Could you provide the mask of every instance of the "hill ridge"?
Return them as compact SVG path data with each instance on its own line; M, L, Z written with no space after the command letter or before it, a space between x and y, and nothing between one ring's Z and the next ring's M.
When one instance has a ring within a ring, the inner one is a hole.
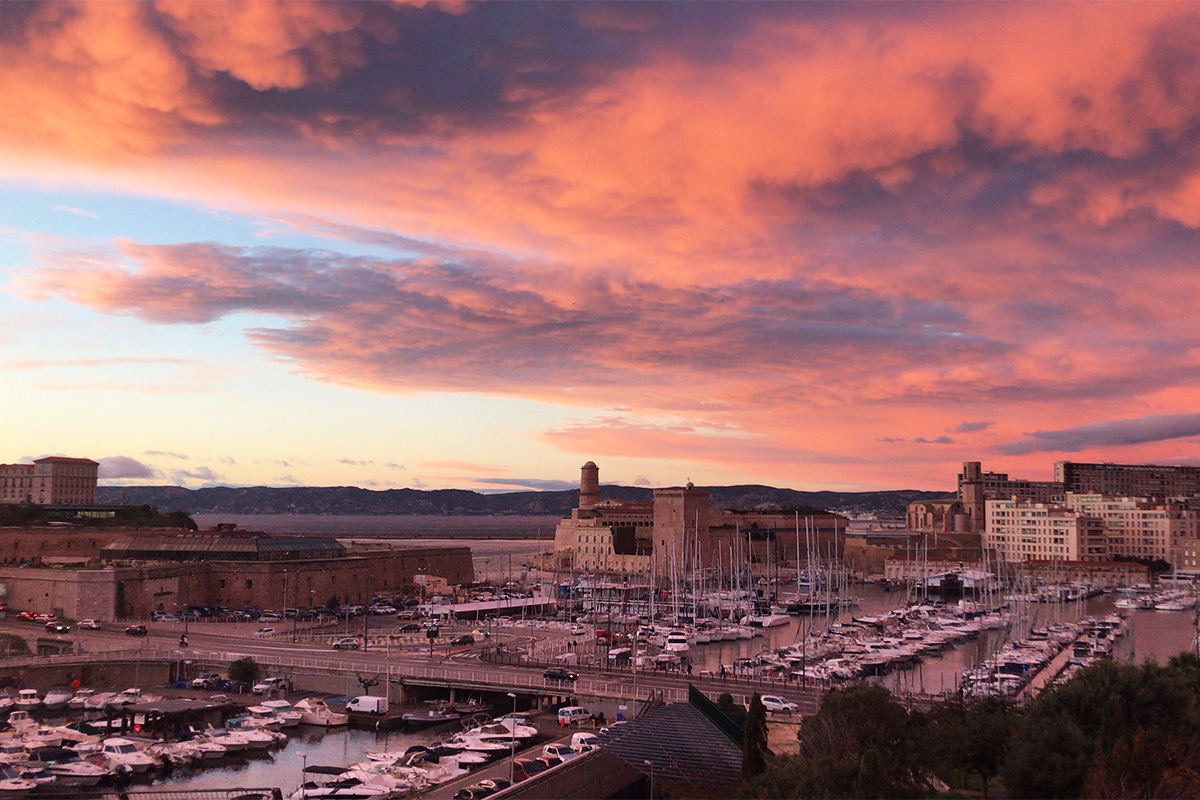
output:
M505 515L568 515L578 504L578 489L555 491L525 491L488 494L462 489L419 490L410 488L378 490L349 486L319 487L210 487L193 489L177 486L102 486L97 489L97 502L147 504L166 512L181 511L190 514L431 515L436 516ZM869 492L803 491L751 484L707 487L712 507L743 510L814 507L851 515L901 519L909 502L953 497L953 493L907 489ZM637 501L651 500L653 489L615 485L601 486L601 497Z

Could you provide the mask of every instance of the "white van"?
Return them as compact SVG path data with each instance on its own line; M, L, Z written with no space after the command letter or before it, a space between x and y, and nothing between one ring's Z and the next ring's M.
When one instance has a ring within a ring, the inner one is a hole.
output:
M598 736L591 732L582 731L573 734L571 740L570 745L571 749L578 753L586 752L586 750L596 747L598 740Z
M382 715L388 713L389 709L389 705L388 698L379 696L359 696L354 698L346 704L346 710L360 712Z
M558 710L558 719L561 726L568 726L588 721L591 719L591 714L586 708L578 706L566 706Z

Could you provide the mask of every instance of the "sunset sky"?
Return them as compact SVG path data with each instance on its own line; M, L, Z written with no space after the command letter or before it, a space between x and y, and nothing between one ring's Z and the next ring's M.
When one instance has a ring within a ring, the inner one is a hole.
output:
M107 483L206 485L327 485L504 490L577 486L580 464L596 460L604 482L647 485L760 483L802 489L951 489L962 460L1030 479L1050 478L1054 460L1200 463L1200 5L1126 2L952 3L247 3L163 2L0 3L0 463L58 454L98 459Z

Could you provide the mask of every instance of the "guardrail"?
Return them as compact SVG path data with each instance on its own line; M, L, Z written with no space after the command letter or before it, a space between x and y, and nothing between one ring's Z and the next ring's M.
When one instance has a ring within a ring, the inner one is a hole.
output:
M637 700L651 690L652 683L639 684L639 678L686 677L689 682L703 683L711 692L730 693L738 702L747 703L753 692L767 690L800 695L799 700L818 702L822 688L740 678L730 675L723 683L710 674L696 677L641 671L635 676L631 670L605 670L595 674L584 672L571 684L550 682L537 672L524 671L531 668L538 669L548 665L515 659L509 663L480 661L479 665L384 663L354 657L350 652L342 651L337 661L331 661L328 656L300 656L288 654L261 653L251 656L259 666L339 675L365 673L382 674L390 681L419 680L463 684L496 690L525 690L606 697L621 700ZM126 648L70 654L13 658L0 661L0 668L101 663L116 661L169 662L189 661L227 664L248 656L243 652L195 649L132 649ZM686 701L687 686L666 686L656 683L652 688L670 702ZM524 668L521 672L507 667Z

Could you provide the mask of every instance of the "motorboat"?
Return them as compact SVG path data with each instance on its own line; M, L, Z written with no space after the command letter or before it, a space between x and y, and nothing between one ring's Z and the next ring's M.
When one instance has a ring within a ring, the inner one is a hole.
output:
M443 744L452 749L497 754L510 752L517 746L518 742L514 737L504 738L482 736L466 733L457 733Z
M144 699L140 688L136 687L130 687L117 694L109 699L107 705L119 707L129 705L140 702Z
M0 764L0 800L11 798L23 798L39 786L35 780L20 777L19 773L13 766L6 764Z
M312 698L298 700L293 709L301 713L301 724L325 727L333 727L347 725L349 721L348 714L335 712L323 700Z
M67 701L68 708L79 710L84 708L86 703L95 693L94 688L80 688L74 692L73 696Z
M245 725L248 726L276 730L280 729L283 725L283 719L276 713L274 709L265 705L254 705L247 708L246 720Z
M0 716L6 715L16 707L11 696L5 691L0 691Z
M261 706L270 709L279 720L281 728L287 728L294 727L300 724L302 720L302 713L294 708L291 703L283 699L262 701Z
M182 743L189 746L192 752L202 761L211 761L218 760L226 756L230 751L228 747L215 741L199 737L198 738Z
M132 740L119 737L113 737L105 740L101 743L101 753L112 770L118 774L141 774L156 766L155 760L140 750Z
M56 687L49 690L46 694L43 700L43 706L45 710L50 711L60 710L66 708L68 703L75 694L70 688L62 687Z
M114 692L94 692L84 698L84 708L88 710L102 710L107 706L108 702L118 695Z
M231 731L220 728L208 728L196 738L203 740L216 743L226 748L227 753L239 753L249 749L249 742L243 737Z
M40 762L24 761L23 762L11 765L17 772L20 778L34 782L36 787L47 786L52 786L57 782L56 778L50 771L48 765Z
M29 715L28 711L18 710L10 713L8 720L9 727L19 735L24 736L36 732L39 727L39 723Z
M488 739L496 739L524 741L536 737L539 732L535 726L529 725L512 718L494 721L472 727L464 731L467 735Z
M19 763L28 759L28 753L21 738L10 736L0 741L0 764L10 765Z
M410 726L427 726L441 724L460 720L462 716L460 712L454 711L448 708L431 708L425 711L402 714L403 721Z
M342 777L347 771L344 767L321 766L316 765L304 767L304 782L289 796L289 800L305 800L309 798L346 798L354 800L386 800L394 796L394 787L382 783L365 783L359 775ZM309 776L326 776L325 783Z
M685 653L689 651L690 647L686 633L680 629L672 629L667 635L665 640L664 649L670 652L679 653Z
M55 777L56 785L76 787L89 787L95 785L113 773L108 769L82 760L76 752L67 748L47 748L31 755L31 761L44 763Z
M255 750L264 750L274 745L284 743L287 739L286 735L278 731L271 730L254 723L250 717L243 715L230 718L226 723L227 734L236 738L240 737L245 744L246 749Z
M20 689L17 694L15 705L16 708L27 712L42 707L43 701L36 689Z

